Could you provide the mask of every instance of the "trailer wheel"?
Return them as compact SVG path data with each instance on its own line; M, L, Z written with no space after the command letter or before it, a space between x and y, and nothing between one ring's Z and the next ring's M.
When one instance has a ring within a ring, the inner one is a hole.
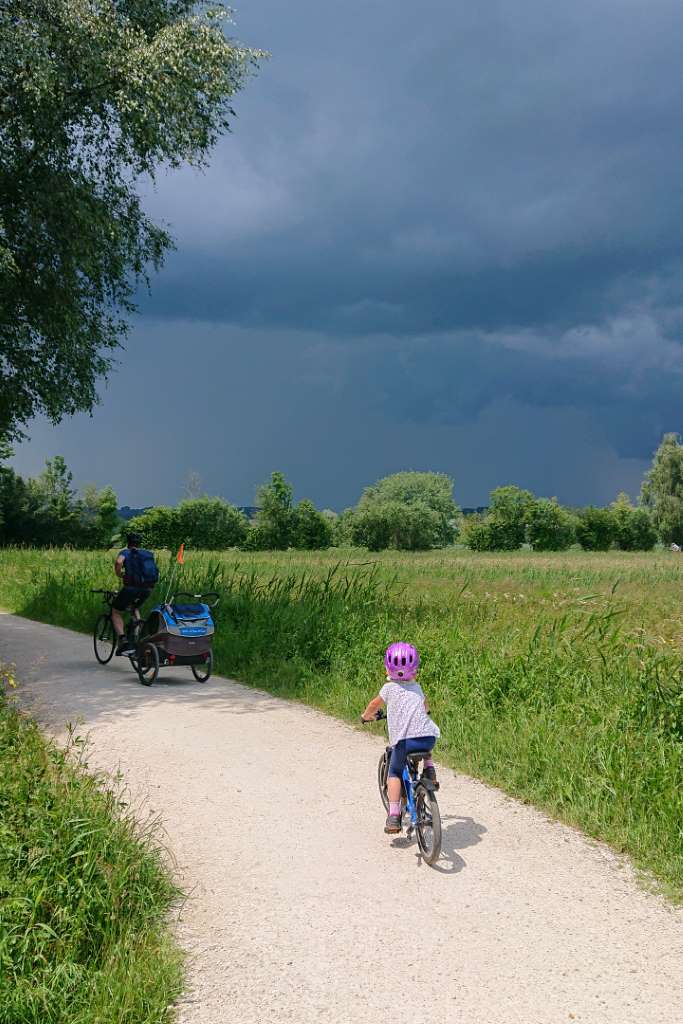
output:
M200 663L193 663L191 666L192 672L196 680L200 682L207 682L211 675L213 670L213 652L209 651L205 661Z

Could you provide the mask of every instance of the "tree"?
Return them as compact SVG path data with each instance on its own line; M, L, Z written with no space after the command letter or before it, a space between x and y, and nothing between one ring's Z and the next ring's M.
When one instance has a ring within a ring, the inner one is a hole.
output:
M14 0L0 6L0 309L0 436L17 437L30 418L42 412L54 421L81 410L91 410L97 400L96 387L112 366L112 353L123 339L136 288L159 265L172 243L168 233L146 218L139 194L139 182L153 177L158 166L202 165L218 137L227 130L234 115L229 102L263 54L237 45L222 33L228 12L219 2L208 5L185 0Z
M126 532L139 532L142 536L144 545L150 548L163 548L174 550L182 541L176 545L178 530L173 508L168 506L156 506L133 518L128 521Z
M39 496L15 471L8 467L0 467L0 539L3 544L41 544L46 533L44 517L41 513L41 501Z
M333 544L337 547L347 547L353 545L352 528L354 513L354 508L346 508L342 512L335 520L333 526Z
M114 537L120 530L117 495L109 485L99 491L94 484L84 486L76 507L78 523L74 542L82 547L93 548L106 548L110 546Z
M512 485L495 488L490 495L489 514L483 519L468 523L466 531L466 542L471 549L483 551L496 550L516 550L525 542L529 512L535 498L531 492Z
M576 530L577 539L582 548L589 551L607 551L617 538L616 523L613 515L610 509L589 506L579 511Z
M201 476L197 471L191 470L188 474L183 491L183 500L191 500L200 498L203 494L202 480Z
M677 433L666 433L654 455L652 466L645 476L641 490L641 504L651 515L653 525L661 541L666 544L673 542L683 546L683 446Z
M323 512L318 511L310 500L301 500L294 510L293 541L293 546L299 549L310 550L326 549L331 546L333 535L333 521Z
M418 500L408 504L397 501L382 501L360 505L353 515L351 522L351 537L354 544L375 551L391 548L398 550L427 550L441 545L443 521L439 513Z
M620 550L651 550L657 541L657 534L647 511L643 508L634 508L627 494L621 492L610 508L614 529L615 538Z
M224 550L231 547L238 547L244 540L247 528L247 520L243 513L232 505L217 497L211 498L206 497L181 502L174 511L175 515L175 539L174 548L184 542L195 549L216 550Z
M257 514L254 527L260 548L273 550L285 550L293 543L295 524L292 506L293 490L281 472L272 472L270 483L261 486L257 492L256 503L260 510Z
M406 544L425 548L443 546L453 542L458 531L459 510L453 499L453 481L445 474L440 473L411 471L397 473L381 479L364 490L354 514L357 524L354 528L356 535L368 535L369 529L377 541L383 530L392 538L390 546L395 547ZM381 516L377 510L387 505L386 513ZM401 514L397 511L398 505L409 511ZM417 526L420 516L424 519L423 527Z
M543 551L560 551L568 549L574 542L576 537L574 517L565 509L561 507L555 499L537 498L528 505L526 514L527 532L527 540L534 550Z
M129 521L128 530L141 533L145 545L152 548L164 548L175 550L183 543L195 549L220 550L240 546L244 541L247 530L247 520L243 513L234 506L217 497L205 497L181 502L175 507L161 506L150 509Z
M73 487L73 476L62 456L58 455L51 459L47 459L43 473L35 480L29 481L29 490L33 495L39 510L35 541L40 544L78 544L78 511L76 505L76 493Z

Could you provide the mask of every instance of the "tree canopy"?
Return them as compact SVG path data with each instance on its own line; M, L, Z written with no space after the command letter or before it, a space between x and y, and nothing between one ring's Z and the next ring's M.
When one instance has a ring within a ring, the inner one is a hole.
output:
M134 308L134 291L152 268L158 268L172 243L168 233L146 217L137 188L142 177L151 177L160 166L201 165L220 134L227 130L234 114L229 102L263 54L235 44L222 31L229 12L220 4L198 4L190 0L15 0L0 6L0 437L20 437L22 426L40 412L57 422L62 416L90 410L97 399L97 383L111 369L113 353L126 334L126 318Z
M666 433L654 455L652 465L645 477L641 491L641 504L650 511L653 524L662 542L683 545L683 448L678 433Z
M73 477L62 455L47 460L42 474L36 478L25 480L10 467L0 464L0 545L14 544L40 546L66 545L83 548L108 548L119 532L121 524L118 516L116 495L110 486L99 490L92 484L84 486L80 497L73 488Z
M453 480L444 473L404 471L383 478L365 489L353 514L352 534L355 542L376 550L386 547L416 550L442 546L452 543L457 533L459 510L453 498Z

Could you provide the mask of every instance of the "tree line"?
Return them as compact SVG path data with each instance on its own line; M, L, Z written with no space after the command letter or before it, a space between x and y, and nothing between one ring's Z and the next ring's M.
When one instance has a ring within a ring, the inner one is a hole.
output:
M538 551L560 551L578 543L584 550L650 550L658 543L683 545L683 446L677 434L666 434L644 479L637 506L622 492L608 507L567 508L553 498L540 497L513 484L492 490L487 512L463 516L455 502L453 480L444 473L402 472L385 477L365 489L356 505L340 513L319 509L307 498L294 504L292 487L281 472L273 472L269 482L257 489L258 512L252 521L241 510L219 497L193 496L174 506L155 506L125 523L118 516L116 495L112 488L88 486L76 493L71 473L61 455L47 461L45 471L35 479L25 480L9 467L0 465L0 543L37 546L66 545L84 548L106 547L121 542L129 529L141 532L148 547L175 549L183 543L196 549L215 550L238 548L245 551L298 549L307 550L354 546L376 551L387 549L412 551L443 548L457 542L477 551L512 551L526 545Z
M86 485L79 495L73 486L73 477L61 455L46 461L45 470L35 479L25 479L8 467L0 465L0 541L1 545L50 546L68 545L79 548L108 548L120 528L116 494L110 486L98 489L93 485Z

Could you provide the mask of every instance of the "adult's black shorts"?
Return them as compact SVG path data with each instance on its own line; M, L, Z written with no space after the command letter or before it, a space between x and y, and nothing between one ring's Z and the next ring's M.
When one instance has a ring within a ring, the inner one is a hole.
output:
M152 591L148 588L128 587L124 586L117 594L112 603L112 607L119 611L124 611L134 608L139 608L150 595Z

